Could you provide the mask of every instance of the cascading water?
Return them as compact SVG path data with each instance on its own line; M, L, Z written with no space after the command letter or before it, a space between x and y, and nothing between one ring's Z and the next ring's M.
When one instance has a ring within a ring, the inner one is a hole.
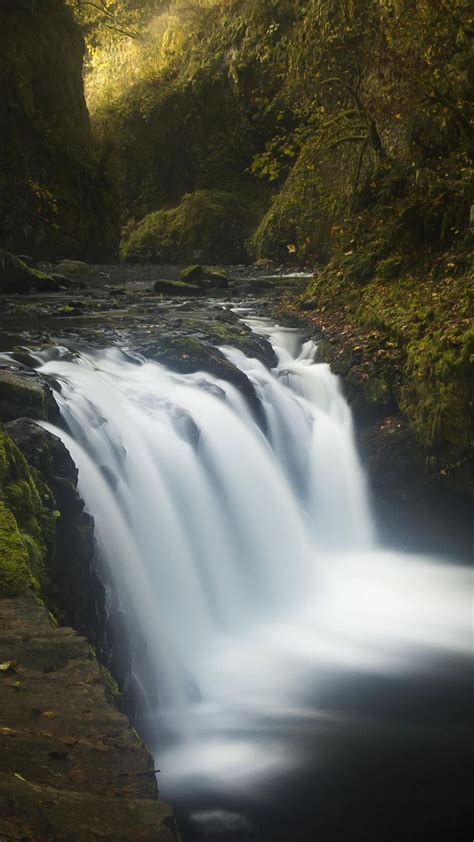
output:
M328 366L314 363L315 347L311 341L302 345L295 331L270 328L267 323L252 320L252 329L270 335L279 361L273 373L235 349L222 349L232 363L248 376L261 402L265 423L261 429L237 388L206 373L181 375L116 349L77 355L59 347L40 370L60 383L59 401L65 429L49 428L63 439L79 469L79 488L95 520L102 575L108 588L112 613L126 618L131 642L133 676L143 695L141 718L162 772L161 785L168 796L184 786L236 788L289 769L298 760L280 735L292 728L291 724L324 716L318 709L318 693L332 675L356 670L367 675L408 672L442 653L462 655L468 650L468 578L464 569L382 550L378 545L370 512L366 485L354 444L350 411Z

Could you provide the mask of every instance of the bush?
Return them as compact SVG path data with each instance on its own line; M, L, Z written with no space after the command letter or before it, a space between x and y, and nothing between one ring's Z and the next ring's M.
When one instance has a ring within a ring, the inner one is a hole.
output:
M215 190L203 190L185 195L177 206L169 209L162 209L149 214L139 221L129 223L124 230L121 251L122 259L130 262L185 263L198 260L209 263L233 263L247 260L243 244L255 222L256 208L251 196Z

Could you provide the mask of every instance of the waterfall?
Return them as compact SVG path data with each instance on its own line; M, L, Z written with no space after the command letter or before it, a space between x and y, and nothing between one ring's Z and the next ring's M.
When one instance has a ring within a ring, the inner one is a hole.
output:
M111 612L128 623L135 680L144 700L142 714L168 785L179 780L212 778L233 783L285 768L294 760L273 735L262 746L251 734L292 717L311 719L317 707L318 688L329 671L353 669L370 674L418 669L430 653L465 653L469 647L468 573L460 567L439 565L436 560L402 555L379 547L371 515L367 486L354 443L351 414L337 380L326 364L315 363L315 345L301 342L296 331L272 328L265 322L249 320L252 329L270 336L279 363L272 372L234 348L220 349L251 381L263 408L264 423L259 427L241 393L231 384L206 373L180 374L115 348L79 354L57 347L39 369L61 385L57 395L63 423L60 428L43 424L63 440L79 469L79 488L95 520L101 575L108 589Z

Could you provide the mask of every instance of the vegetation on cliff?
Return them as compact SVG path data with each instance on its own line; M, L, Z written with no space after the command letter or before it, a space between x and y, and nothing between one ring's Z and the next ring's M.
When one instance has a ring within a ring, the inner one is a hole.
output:
M0 36L0 84L2 91L0 107L0 244L11 251L48 259L78 256L93 260L109 259L117 250L118 219L112 192L105 170L105 162L94 143L84 97L82 73L84 43L79 29L63 0L33 3L26 0L3 0Z
M0 426L0 596L15 596L25 593L29 590L38 591L44 582L46 574L45 563L47 557L52 555L55 539L55 514L53 498L40 476L30 469L25 459L14 443Z
M110 154L122 199L125 228L122 250L124 259L189 260L202 249L205 261L232 261L246 249L250 257L316 265L315 278L301 298L293 297L285 307L322 331L337 323L339 334L332 363L343 373L353 399L382 411L391 407L405 415L435 465L435 472L464 477L471 440L472 336L469 325L472 233L474 127L472 70L474 21L468 0L336 0L283 0L277 4L268 0L176 0L172 2L121 0L93 5L71 0L89 41L86 88L95 130ZM251 214L239 197L250 192L260 198ZM215 236L217 230L234 230L234 242ZM249 225L235 223L236 207L240 205Z

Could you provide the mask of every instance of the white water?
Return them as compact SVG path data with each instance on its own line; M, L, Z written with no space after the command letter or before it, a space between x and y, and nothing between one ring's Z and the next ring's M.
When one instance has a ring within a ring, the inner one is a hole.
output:
M299 761L275 733L289 727L288 721L325 721L316 700L328 673L349 670L372 676L391 671L399 675L428 668L429 659L467 653L469 649L469 576L463 568L385 550L377 545L364 478L354 444L350 411L328 366L314 363L315 346L310 341L302 346L295 331L271 330L264 323L252 321L253 329L271 334L280 365L272 373L237 350L225 349L225 353L252 381L264 408L267 436L258 427L244 399L234 387L207 374L176 375L156 363L134 360L117 349L72 357L64 348L40 369L61 383L60 406L69 432L48 427L63 439L79 469L79 488L95 521L103 575L109 590L111 607L129 620L135 680L143 690L152 743L157 747L160 735L175 734L164 750L157 749L165 793L187 784L237 788L281 771Z

